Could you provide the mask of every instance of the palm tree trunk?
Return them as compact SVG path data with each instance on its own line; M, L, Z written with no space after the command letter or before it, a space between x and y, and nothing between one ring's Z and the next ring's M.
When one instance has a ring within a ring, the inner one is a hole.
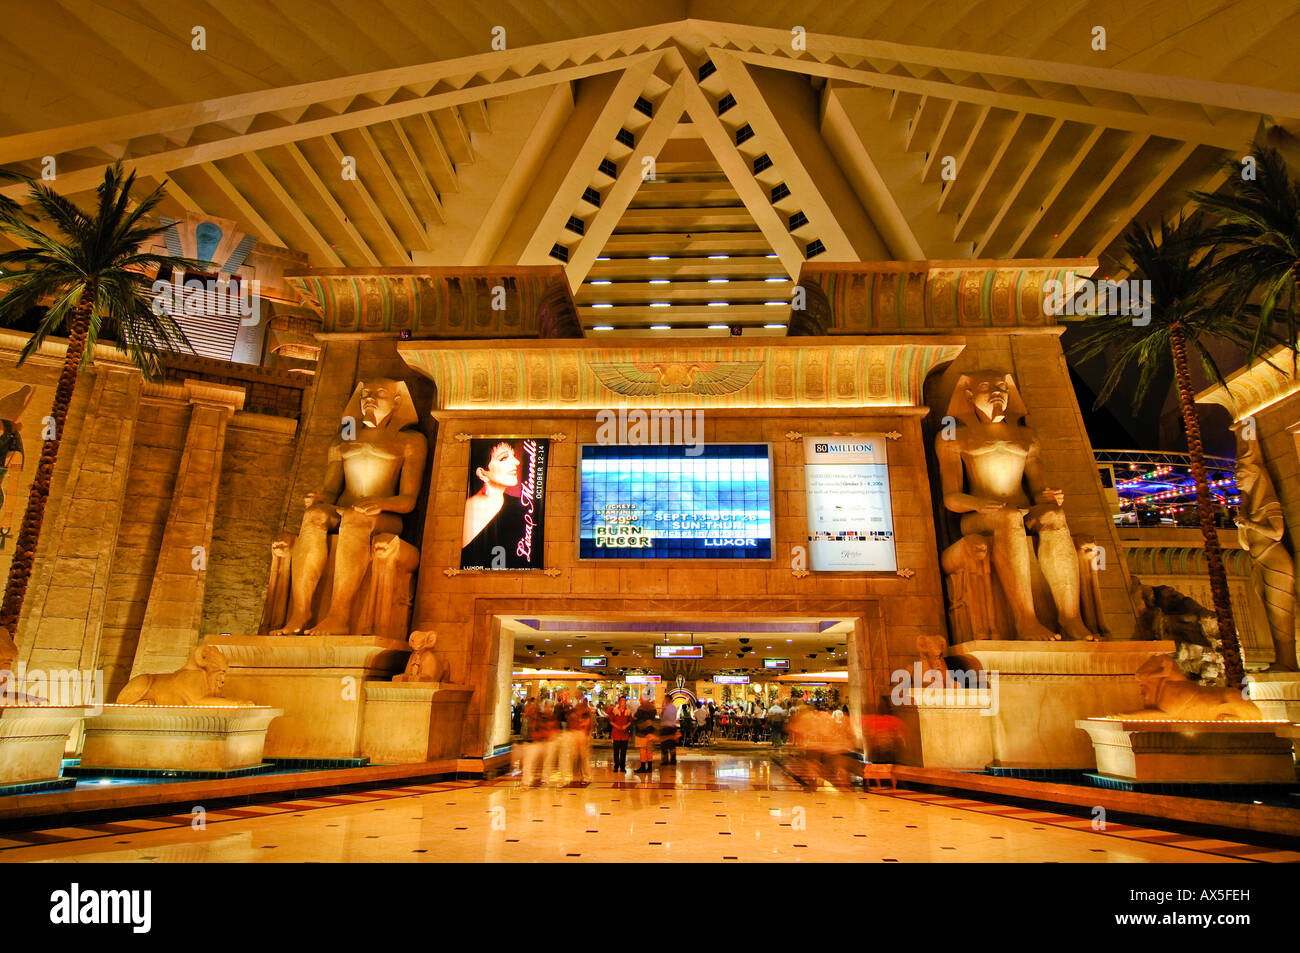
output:
M53 437L43 440L41 454L18 535L2 603L0 607L0 658L13 657L14 649L13 637L16 632L33 566L51 484L70 404L77 384L79 371L86 344L94 296L87 292L78 306L73 310L69 337L63 366L56 389L51 415L53 419Z
M1198 418L1194 402L1194 394L1182 327L1175 323L1170 330L1178 393L1187 439L1191 469L1196 488L1198 516L1204 540L1204 547L1214 609L1218 624L1227 685L1235 688L1242 686L1245 674L1238 636L1235 627L1222 551L1215 524Z

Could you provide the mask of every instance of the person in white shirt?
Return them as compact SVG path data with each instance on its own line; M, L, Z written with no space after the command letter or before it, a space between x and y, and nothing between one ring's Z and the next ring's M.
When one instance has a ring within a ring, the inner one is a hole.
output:
M775 701L767 711L767 723L769 727L772 746L781 746L784 742L784 733L785 723L787 712L780 706L779 701Z
M660 733L661 765L676 765L676 741L679 730L679 712L678 707L671 698L666 696L663 710L660 716Z

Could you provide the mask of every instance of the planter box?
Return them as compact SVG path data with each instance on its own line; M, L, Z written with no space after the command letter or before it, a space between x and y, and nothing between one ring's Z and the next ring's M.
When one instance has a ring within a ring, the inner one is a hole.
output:
M1295 766L1291 741L1276 734L1286 723L1259 721L1168 721L1110 718L1088 718L1075 722L1090 738L1096 754L1097 769L1101 774L1120 779L1143 782L1208 783L1295 783Z
M222 772L262 764L268 725L283 713L279 708L260 707L138 706L104 705L102 715L86 719L85 738L80 768L104 770L121 769L196 772Z
M62 759L69 736L91 709L80 707L0 706L0 786L6 786L58 779L61 773Z

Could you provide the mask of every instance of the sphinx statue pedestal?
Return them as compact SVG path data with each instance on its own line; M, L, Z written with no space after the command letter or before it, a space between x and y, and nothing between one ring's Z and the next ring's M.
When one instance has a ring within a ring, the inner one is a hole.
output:
M218 646L230 664L225 683L229 694L283 710L285 714L271 725L266 736L265 757L280 759L358 759L363 757L363 728L367 682L386 681L402 670L410 650L405 640L359 635L326 635L318 636L208 636L204 644Z
M127 771L165 772L198 777L224 776L233 773L245 773L262 765L269 724L284 713L280 708L237 706L168 706L111 704L103 706L103 713L86 721L85 741L79 766L69 772L80 776Z
M84 707L53 707L37 705L0 705L0 793L17 793L2 790L7 787L33 784L54 785L60 782L62 763L70 733L80 726L83 718L92 710Z
M1300 724L1300 672L1261 672L1246 676L1247 695L1256 705L1266 719L1285 721L1294 724Z
M1101 711L1124 711L1142 708L1141 687L1134 673L1153 654L1174 652L1174 643L1145 641L1055 642L977 640L951 646L946 656L950 669L968 676L956 679L957 686L939 690L913 690L912 701L918 707L923 766L976 771L990 766L1030 770L1091 770L1095 765L1093 746L1075 724Z
M469 686L439 682L396 681L392 682L366 682L362 752L374 764L406 764L458 758L465 713L473 689Z
M1291 742L1277 735L1280 726L1275 722L1234 720L1194 722L1187 721L1131 719L1122 716L1081 719L1075 724L1086 733L1095 749L1097 770L1104 778L1128 783L1115 786L1130 788L1143 784L1295 784L1296 776Z

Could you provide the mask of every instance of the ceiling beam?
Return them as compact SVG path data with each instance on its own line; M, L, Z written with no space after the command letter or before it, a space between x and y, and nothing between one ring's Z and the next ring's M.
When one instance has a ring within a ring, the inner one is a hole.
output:
M308 184L327 210L333 215L335 224L347 235L367 264L377 268L381 263L369 244L352 223L349 217L296 143L284 143L283 148Z
M686 85L691 81L686 70L679 73L668 91L657 105L654 116L640 134L634 156L624 164L613 184L603 195L600 207L585 228L584 235L571 251L566 271L571 290L579 288L643 182L642 156L657 157L672 133L685 108Z
M410 250L397 234L375 200L372 192L366 185L366 175L373 171L381 174L388 170L387 161L374 149L367 164L356 163L355 179L345 180L344 188L355 187L362 203L373 219L381 235L396 254L399 262L409 263L411 259ZM325 136L324 141L327 150L341 169L346 155L334 136ZM420 229L417 234L424 235ZM400 196L400 189L396 190Z
M408 198L402 185L395 176L391 163L384 155L378 143L368 128L362 127L354 132L362 142L367 154L367 164L377 167L389 190L394 196L410 230L418 237L422 250L431 251L433 247L428 230ZM417 169L417 177L422 178L422 172Z
M246 231L252 231L269 244L281 247L288 247L261 214L213 163L206 162L199 165L202 170L218 189L237 210L237 217L241 219Z
M422 196L432 209L440 222L446 222L446 214L437 191L431 183L420 159L417 155L405 130L399 122L393 121L389 125L413 169L415 182Z
M249 153L244 157L256 176L288 212L320 257L320 262L331 267L344 267L344 263L335 250L310 220L302 211L300 203L290 195L260 157L253 153Z
M1004 91L934 79L848 67L810 60L795 60L783 55L736 51L737 58L754 65L783 69L794 69L797 62L799 70L812 74L880 88L904 90L921 94L1091 124L1100 124L1136 132L1219 147L1237 149L1250 140L1258 113L1233 112L1218 122L1171 119L1148 113L1111 107L1102 107L1065 99L1049 99L1037 95Z
M986 189L997 176L997 171L1007 154L1013 142L1025 124L1026 114L1020 113L1014 117L1002 138L1001 144L985 167L984 172L958 218L953 233L954 242L963 240L963 235L969 232L976 208Z
M368 125L457 105L487 95L506 95L543 85L565 82L619 69L661 55L649 52L510 80L504 79L484 86L447 92L276 127L135 157L128 163L142 175L151 175L163 171L317 137L364 125ZM100 180L108 163L62 173L59 179L61 191L75 192L92 187ZM0 193L9 196L22 192L19 187L6 187ZM0 140L1 149L6 140Z
M1019 177L1007 190L1002 204L984 229L983 237L976 243L973 253L974 258L982 258L999 226L1012 207L1019 199L1024 188L1049 150L1064 125L1064 120L1056 119L1044 135L1031 155Z
M1084 201L1066 226L1062 228L1045 253L1045 257L1054 258L1081 224L1085 221L1092 210L1151 138L1148 136L1139 134L1131 136L1131 142L1122 155Z
M1161 163L1149 182L1124 207L1113 223L1093 245L1086 255L1091 258L1098 258L1136 217L1146 205L1191 156L1197 147L1192 143L1183 143L1174 154Z
M417 128L424 133L430 143L430 148L424 155L430 162L429 168L430 174L440 194L460 191L460 186L456 166L448 151L429 113L425 112L412 120Z
M1006 256L1013 259L1018 257L1021 250L1045 214L1053 205L1102 136L1105 131L1104 127L1094 127L1084 142L1076 149L1073 157L1069 162L1055 177L1053 185L1039 207L1031 216L1019 235L1012 244Z

